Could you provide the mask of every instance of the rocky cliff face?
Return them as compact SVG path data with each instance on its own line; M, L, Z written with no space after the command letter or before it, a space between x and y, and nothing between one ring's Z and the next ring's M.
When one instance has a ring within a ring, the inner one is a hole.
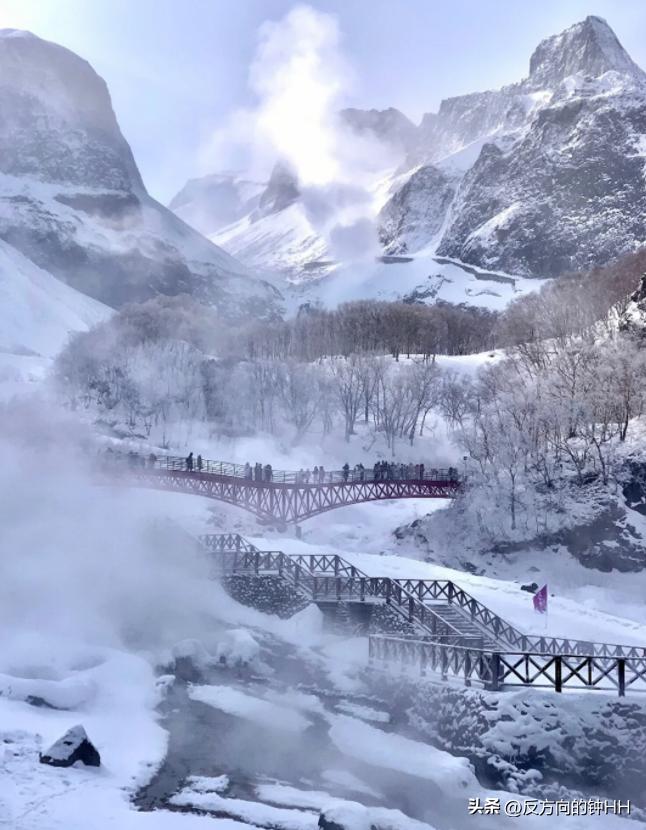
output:
M430 164L420 167L394 195L380 213L380 239L389 254L405 253L410 250L417 251L433 240L441 231L447 212L454 197L457 182L438 168Z
M646 233L646 195L644 187L644 137L646 133L646 79L603 20L591 17L560 34L542 42L531 57L529 78L501 90L454 98L443 102L438 113L424 117L412 161L427 160L441 169L463 170L463 177L449 212L437 253L482 267L530 276L556 276L565 271L603 264L642 243ZM428 187L407 196L400 191L392 198L400 203L402 238L406 241L417 222L419 201L437 201L437 184L429 177ZM435 215L426 233L416 232L417 245L428 244L438 230Z
M244 266L216 247L149 196L143 184L130 149L117 124L106 85L88 64L70 51L24 32L0 30L0 237L35 263L81 292L114 307L129 301L143 300L157 293L189 293L214 305L229 315L274 312L280 299L274 288L253 278Z
M349 108L342 110L340 114L342 122L358 134L368 134L395 149L408 150L416 144L417 128L405 115L393 107L383 110L363 110L355 108Z

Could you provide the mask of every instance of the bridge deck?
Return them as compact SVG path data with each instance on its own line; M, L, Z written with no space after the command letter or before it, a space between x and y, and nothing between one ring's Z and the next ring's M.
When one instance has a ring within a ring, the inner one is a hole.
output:
M411 470L404 465L392 465L388 472L368 471L329 471L316 479L304 477L299 471L268 471L263 478L252 478L242 465L203 460L199 467L187 468L186 460L173 457L147 459L134 455L109 459L104 466L105 471L135 485L202 496L235 505L255 514L261 520L281 524L296 523L328 511L349 505L381 500L454 498L464 485L455 468L439 469L417 465Z

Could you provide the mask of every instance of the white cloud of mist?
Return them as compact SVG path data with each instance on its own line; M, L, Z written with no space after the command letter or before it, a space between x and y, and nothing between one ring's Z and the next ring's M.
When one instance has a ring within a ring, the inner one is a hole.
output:
M374 220L378 207L373 194L377 179L384 170L395 166L400 160L396 151L373 137L355 133L339 117L339 112L347 103L355 83L354 72L343 54L341 35L336 17L300 4L279 21L266 22L260 27L256 54L250 68L249 84L257 99L256 107L233 113L227 123L215 132L205 149L202 165L207 173L230 169L242 169L254 179L267 179L277 160L287 164L297 177L306 214L316 231L326 239L333 257L373 257L379 250Z
M255 114L256 128L262 139L267 141L279 157L288 160L303 186L322 185L338 180L340 174L336 132L330 125L344 88L351 84L351 73L340 52L338 27L335 18L306 6L299 6L290 11L282 21L264 23L260 30L258 49L250 71L251 86L261 101Z
M95 646L123 647L159 654L178 641L214 630L214 586L207 578L207 562L189 544L154 521L154 511L142 511L140 502L132 497L132 490L97 486L91 467L96 458L96 446L73 417L58 411L50 401L23 402L5 407L0 413L0 450L3 460L0 470L0 625L3 635L0 651L0 672L11 668L22 649L24 660L36 659L56 641Z

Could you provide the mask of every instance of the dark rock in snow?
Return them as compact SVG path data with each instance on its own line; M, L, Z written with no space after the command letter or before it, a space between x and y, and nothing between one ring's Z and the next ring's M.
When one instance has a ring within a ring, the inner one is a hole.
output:
M70 767L79 760L87 766L99 767L101 763L100 754L89 739L83 726L77 725L71 729L57 741L44 753L39 756L40 763L60 767Z
M539 587L537 583L533 582L530 584L521 585L521 590L532 593L533 594L537 592Z
M327 817L325 812L320 814L318 822L318 827L322 830L350 830L352 829L332 819Z
M258 217L280 212L286 209L298 199L300 195L297 178L294 172L288 166L279 163L275 165L266 188L260 197L258 208Z

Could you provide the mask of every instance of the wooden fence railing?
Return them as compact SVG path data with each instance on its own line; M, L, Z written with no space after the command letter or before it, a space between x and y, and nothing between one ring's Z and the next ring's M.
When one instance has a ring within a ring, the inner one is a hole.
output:
M338 556L332 555L287 555L279 551L220 551L215 564L223 574L256 575L277 575L305 593L313 601L338 601L379 602L387 605L403 619L418 629L422 635L456 643L482 643L482 638L466 636L433 610L403 588L397 580L381 577L370 577Z
M432 642L399 637L371 636L369 642L369 657L372 664L382 663L387 664L399 663L401 667L412 667L423 676L430 672L438 674L444 679L454 678L462 680L468 685L475 681L494 691L516 686L553 688L557 693L567 689L577 690L590 689L617 691L623 697L627 690L646 691L646 658L639 658L570 654L566 653L558 655L532 652L510 652L485 649L450 643Z
M213 534L202 538L207 549L218 552L216 563L221 572L262 575L277 574L308 595L312 601L349 601L385 603L422 633L420 638L372 636L370 640L371 659L398 662L417 666L421 672L432 671L461 678L468 683L475 679L492 689L513 685L547 687L560 691L564 688L616 689L622 696L628 688L646 687L646 647L524 635L450 580L401 580L384 577L371 577L341 557L329 554L287 555L278 551L261 551L238 534ZM483 632L483 637L466 636L434 610L432 603L450 605L461 611L464 619L474 621ZM498 644L495 648L484 648L484 635Z

